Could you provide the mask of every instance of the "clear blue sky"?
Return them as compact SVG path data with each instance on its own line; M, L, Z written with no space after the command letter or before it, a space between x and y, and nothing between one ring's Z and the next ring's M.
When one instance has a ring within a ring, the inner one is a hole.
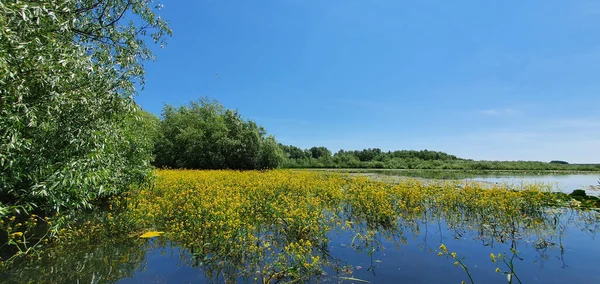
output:
M238 109L242 115L262 125L282 143L302 147L325 146L335 151L378 147L384 150L419 149L439 150L467 158L502 160L564 160L583 163L600 162L600 1L449 1L283 0L239 1L217 0L181 1L165 0L161 16L170 21L174 33L165 49L156 49L157 61L147 63L147 84L135 100L145 109L159 115L164 104L180 105L204 96L216 99L228 108Z

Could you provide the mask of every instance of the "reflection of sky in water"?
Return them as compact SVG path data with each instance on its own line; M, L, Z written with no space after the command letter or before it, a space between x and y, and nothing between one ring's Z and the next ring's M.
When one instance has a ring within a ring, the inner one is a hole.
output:
M510 253L510 244L501 243L485 244L472 233L465 234L458 238L442 223L440 228L436 223L429 223L426 230L424 223L419 235L406 234L408 244L395 247L394 243L381 237L385 250L375 250L370 257L367 250L358 252L347 245L352 240L352 232L345 232L331 238L332 254L345 260L354 267L352 277L376 283L460 283L464 281L469 284L467 275L462 268L453 266L454 259L436 256L440 243L444 243L450 252L456 252L468 268L476 283L508 283L504 274L494 272L496 267L507 268L504 264L498 266L490 261L490 253ZM515 259L515 272L524 283L600 283L600 275L595 260L600 252L600 248L595 245L594 236L577 228L574 224L570 224L565 233L563 243L565 249L563 258L558 245L541 250L534 249L535 236L518 241L517 249L522 260ZM553 240L558 242L558 236Z
M117 283L196 283L200 280L205 279L203 271L199 268L188 265L180 259L182 253L187 254L187 250L183 250L177 247L169 248L154 247L147 250L146 255L146 263L141 268L134 272L133 277L120 279ZM187 259L192 256L186 255Z
M342 260L341 264L350 269L338 274L330 268L325 269L326 274L318 281L325 283L367 283L348 278L354 278L376 283L459 283L464 280L468 283L468 277L462 268L453 266L454 259L437 256L440 244L444 243L450 252L456 252L468 268L476 283L507 283L505 275L494 272L495 268L508 269L504 264L497 265L490 260L489 254L510 253L510 242L503 243L484 241L478 238L477 232L471 232L459 229L457 234L442 221L420 221L418 234L409 229L399 233L391 233L384 236L377 235L378 244L373 246L362 243L354 238L357 232L335 230L329 233L329 251L332 257ZM558 221L567 227L561 238L555 235L547 239L555 244L544 249L535 249L534 244L539 237L533 235L517 240L517 249L522 260L514 259L515 271L523 283L600 283L600 272L595 261L600 253L600 247L596 245L595 234L591 232L580 223L566 218L566 214ZM201 268L189 266L191 262L182 260L191 258L188 251L173 247L164 248L157 247L147 250L146 263L130 278L123 278L117 283L222 283L224 279L207 279ZM253 278L238 278L239 283L253 283ZM565 249L563 255L559 247L560 238ZM400 236L404 237L406 243L399 242ZM393 236L390 240L386 236Z
M592 186L598 186L598 180L600 180L600 175L596 174L579 174L577 175L547 175L525 176L507 176L499 177L479 176L468 180L482 181L486 182L504 184L514 185L518 186L522 184L541 183L552 186L555 190L569 193L576 189L586 189L587 194L598 196L600 195L600 190L592 190L587 187Z

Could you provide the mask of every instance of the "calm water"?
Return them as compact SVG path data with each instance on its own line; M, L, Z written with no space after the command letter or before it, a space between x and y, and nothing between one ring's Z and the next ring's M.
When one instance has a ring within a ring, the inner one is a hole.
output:
M600 190L598 181L600 180L600 175L596 174L578 174L576 175L539 175L533 176L529 175L513 176L478 176L471 179L473 180L494 183L507 184L519 186L521 184L542 183L553 187L557 191L569 193L576 189L584 189L588 195L600 196Z
M555 221L537 228L527 228L515 227L515 238L501 240L492 232L469 222L455 221L450 225L443 219L425 218L409 226L402 225L398 230L381 230L370 238L364 238L368 232L363 226L349 231L336 229L329 233L329 243L326 256L320 251L315 253L329 258L333 265L325 269L324 275L313 278L312 282L341 283L457 283L468 280L467 275L461 267L454 266L451 258L437 255L441 243L445 244L450 252L456 252L468 268L476 283L507 283L506 275L494 272L495 268L508 269L506 264L491 262L489 255L501 253L511 255L511 247L518 251L514 264L514 271L523 283L600 283L600 272L597 268L597 260L600 250L596 237L598 230L598 215L594 212L582 212L565 209L552 209L549 216L556 216ZM77 283L223 283L224 278L206 276L211 267L200 265L190 252L160 237L149 240L130 238L115 240L106 239L85 245L59 248L43 253L40 261L24 261L0 277L3 283ZM253 278L239 277L238 282L254 282Z
M508 283L505 275L494 272L495 267L506 268L506 265L497 265L491 262L489 254L510 253L511 243L488 243L478 238L477 234L468 233L459 237L442 223L423 224L421 234L410 234L406 236L406 243L386 239L384 236L379 236L376 242L371 244L352 242L356 232L343 231L331 234L330 251L332 257L342 260L343 271L337 272L331 269L326 270L327 275L319 277L315 282L336 283L364 283L368 281L372 283L461 283L464 279L468 284L468 277L462 268L453 266L453 259L437 256L439 244L443 242L449 249L465 257L464 261L476 283ZM563 233L562 251L557 244L547 247L536 246L537 236L517 241L516 247L522 260L515 260L515 272L523 283L600 283L600 272L597 268L597 260L600 250L595 239L596 231L591 232L576 226L569 226ZM191 262L182 259L191 259L189 252L172 246L160 246L146 250L146 257L141 268L134 271L131 276L120 279L118 283L218 283L224 280L206 278L201 267L193 267ZM239 278L237 282L252 282L252 279Z
M500 234L486 225L480 225L474 220L466 220L459 216L427 215L415 222L401 223L397 228L387 229L378 228L376 233L370 236L366 226L358 225L352 229L333 228L328 234L329 240L327 247L313 253L328 259L331 265L325 268L323 275L312 278L311 282L340 283L451 283L469 282L466 272L460 267L453 265L454 260L446 256L438 257L439 247L443 242L450 252L456 252L468 269L475 283L507 283L506 274L495 272L496 267L508 272L508 266L503 262L492 263L490 253L512 256L511 248L517 252L513 259L514 272L522 283L600 283L600 271L597 266L600 247L597 238L600 217L593 211L577 211L569 209L548 209L543 223L536 227L524 227L516 224L514 228L504 228L504 234ZM55 248L42 252L41 260L23 261L7 272L0 274L0 282L15 283L31 282L40 283L224 283L222 276L214 273L210 265L201 264L188 249L182 248L161 237L148 240L133 238L102 239L66 247ZM568 175L570 176L470 177L471 180L495 183L518 183L522 180L552 183L567 191L596 183L598 177L593 175ZM238 282L255 282L254 277L238 277ZM519 283L514 277L512 283Z
M536 175L520 174L477 174L454 171L440 171L384 170L369 170L368 172L362 173L352 173L358 175L365 175L384 180L393 181L394 179L411 178L436 179L445 179L471 181L477 181L495 184L505 184L519 187L525 184L537 183L542 184L555 191L559 191L569 193L576 189L584 189L588 195L600 196L600 173L586 174L540 174Z

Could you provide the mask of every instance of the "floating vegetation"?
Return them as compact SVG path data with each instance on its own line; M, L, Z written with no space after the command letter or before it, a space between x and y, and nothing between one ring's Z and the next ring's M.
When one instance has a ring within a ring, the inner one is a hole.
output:
M353 246L358 249L375 246L378 235L401 240L408 233L419 233L419 223L425 220L442 220L458 234L462 231L476 231L480 239L489 243L503 242L534 235L543 235L552 228L557 213L545 209L562 205L565 201L543 190L543 186L532 184L521 190L513 190L503 185L486 186L476 183L440 182L424 182L417 180L407 180L394 184L374 181L365 177L353 177L332 173L300 171L237 172L231 171L193 171L159 170L157 184L151 188L145 188L127 197L128 219L137 221L138 227L152 227L164 230L167 238L181 246L190 249L197 265L202 266L208 277L222 276L231 280L246 276L268 281L286 279L306 279L320 276L326 268L336 266L328 251L329 233L333 230L350 230L354 233Z
M484 185L475 182L403 180L393 184L374 180L366 177L323 172L280 170L268 171L215 171L159 170L155 185L135 190L114 201L111 206L116 211L104 212L104 223L85 223L62 234L58 245L39 255L54 266L67 264L57 262L52 256L67 254L80 256L81 252L70 252L65 248L81 247L106 259L102 264L88 259L85 267L103 265L92 273L94 278L79 273L76 279L60 273L59 278L67 282L103 279L109 281L132 275L134 270L144 266L144 251L157 247L176 249L186 266L199 266L205 278L215 282L264 282L311 281L333 277L335 281L369 282L359 275L361 271L373 271L382 261L373 257L390 245L400 248L420 236L425 241L418 246L448 259L464 271L463 280L469 283L490 282L489 278L506 276L503 281L522 281L517 263L522 260L520 246L529 245L544 256L549 248L564 251L563 242L567 226L575 224L582 231L594 234L598 229L599 214L595 211L571 206L572 200L566 195L547 192L546 187L532 184L516 191L505 185ZM454 240L472 238L493 250L482 250L481 256L493 258L485 271L473 268L472 256L442 237L442 229ZM367 268L350 264L333 250L332 241L337 235L348 236L346 247L371 256L371 265ZM106 247L115 256L96 250L97 239L118 240L127 247L119 249L116 240ZM37 281L43 276L28 278L21 273L6 276L22 282ZM440 238L438 244L428 244L432 228L438 228ZM41 275L51 278L54 272L45 270Z

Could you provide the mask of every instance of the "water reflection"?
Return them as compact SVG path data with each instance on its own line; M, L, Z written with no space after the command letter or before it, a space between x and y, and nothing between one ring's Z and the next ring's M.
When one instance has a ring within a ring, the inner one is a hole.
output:
M125 277L131 277L145 268L146 251L152 246L148 242L130 238L120 239L109 239L100 239L76 241L64 245L47 248L39 252L34 258L21 260L0 273L0 279L5 283L101 283L114 282Z
M450 257L436 257L440 244L445 244L450 252L456 252L458 258L465 262L476 283L507 283L507 273L512 274L512 283L529 283L533 282L552 283L593 283L600 280L600 274L591 264L600 250L594 244L598 226L598 213L593 211L580 211L568 209L547 209L539 222L515 221L512 226L499 230L487 224L482 225L480 219L464 219L457 222L455 218L430 214L414 223L405 224L400 231L380 230L370 230L365 226L355 228L350 232L343 232L332 238L331 245L335 247L348 259L351 267L361 267L352 271L352 277L379 283L393 280L420 283L459 283L463 281L469 282L467 274L458 267L453 267ZM358 249L358 254L343 252L348 242L351 248ZM489 254L503 254L503 259L496 258L496 263L491 261ZM438 273L445 275L442 279L438 277ZM495 272L496 268L500 269L500 273ZM411 267L409 271L404 267Z
M554 191L569 193L576 189L584 189L587 195L600 196L600 188L599 184L600 176L597 174L571 174L569 175L522 175L500 176L476 176L471 178L472 180L490 183L495 183L512 185L518 187L523 184L539 183L547 185Z
M542 171L538 174L511 172L500 172L486 171L480 172L458 171L415 170L378 170L374 169L361 172L351 173L354 175L364 175L373 178L392 182L404 179L408 177L415 178L442 180L453 180L476 181L493 184L504 184L519 187L523 185L535 184L542 184L552 191L557 191L569 193L576 189L584 189L588 195L600 196L600 174L596 173L578 173L578 174L547 171Z
M500 223L481 214L465 214L465 210L429 210L393 219L374 218L351 210L354 214L337 213L340 223L327 232L325 241L312 244L310 254L325 260L323 270L306 270L310 275L305 281L336 282L344 281L353 282L369 281L377 283L407 281L418 283L458 283L468 279L466 272L452 265L453 260L448 257L438 257L439 245L443 244L466 264L476 283L507 283L504 274L494 272L498 268L513 275L513 283L528 282L558 283L568 280L572 283L593 283L600 279L600 273L589 265L600 252L594 240L599 229L597 212L557 208L548 208L533 216L511 218ZM101 283L118 281L123 283L200 281L213 283L234 282L285 282L293 279L278 276L286 269L276 265L295 261L293 256L282 254L282 249L292 243L283 235L267 234L258 237L258 246L268 243L274 247L269 254L240 254L239 258L223 257L202 249L210 244L200 244L185 248L164 238L145 240L134 238L113 239L107 238L72 243L48 249L41 254L39 260L25 260L0 275L4 282L13 283L33 282L38 283ZM489 254L503 254L505 258L494 263L490 259Z

